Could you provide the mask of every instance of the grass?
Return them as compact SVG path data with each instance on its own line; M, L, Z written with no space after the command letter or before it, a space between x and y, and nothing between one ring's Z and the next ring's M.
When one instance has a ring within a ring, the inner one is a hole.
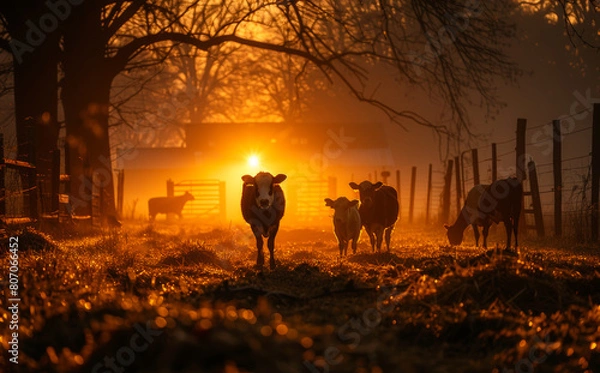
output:
M393 237L391 252L373 253L363 241L357 254L340 259L337 245L329 228L321 230L282 230L276 242L277 269L260 271L255 268L256 248L246 226L202 231L192 225L160 225L126 224L118 234L100 233L79 237L50 237L31 230L20 233L20 259L19 367L22 372L105 372L110 359L128 372L391 372L406 372L594 372L600 368L600 255L598 246L549 240L524 239L519 255L508 255L500 250L485 251L466 244L455 249L446 245L443 229L400 228ZM7 297L2 297L1 323L8 323ZM0 343L8 350L9 330L2 327ZM10 364L2 358L0 370L5 372ZM5 277L0 282L2 289L9 287Z

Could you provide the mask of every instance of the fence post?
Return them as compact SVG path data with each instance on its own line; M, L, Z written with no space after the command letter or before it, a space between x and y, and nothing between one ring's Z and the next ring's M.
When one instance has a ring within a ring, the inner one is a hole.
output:
M492 172L492 182L496 181L497 179L497 146L496 142L491 144L492 148L492 164L491 168Z
M120 169L118 172L117 181L117 190L118 194L117 201L117 210L118 216L122 218L123 217L124 199L124 169Z
M402 213L401 194L401 177L400 170L396 170L396 186L398 199L399 209L398 215L398 219L401 220Z
M534 161L530 161L528 164L529 177L534 216L536 229L539 238L545 236L542 211L539 189L539 185L537 175L536 166Z
M29 148L28 161L33 168L28 169L29 199L29 214L32 220L34 221L38 220L39 216L38 205L38 199L39 189L37 183L37 171L35 163L36 159L35 138L35 134L33 124L34 123L30 122L28 127L29 137Z
M426 210L425 223L428 224L430 223L430 205L431 201L432 183L432 164L429 164L428 175L427 191L426 204Z
M58 219L59 205L60 183L60 152L58 148L57 148L52 151L52 159L51 182L51 212L57 212L57 217Z
M440 223L444 223L448 222L449 218L450 207L451 191L451 186L453 166L453 160L448 160L447 170L444 179L444 187L442 203L442 213L440 216Z
M390 177L390 172L388 171L383 171L381 172L382 182L387 185L388 184L387 182L389 175Z
M0 168L0 215L5 217L6 211L6 199L5 178L5 174L6 168L4 154L4 134L0 133L0 161L1 159Z
M416 182L416 176L417 168L414 166L412 167L411 180L410 198L409 205L409 224L413 223L414 207L415 190Z
M600 103L596 103L593 105L592 146L592 193L591 200L592 204L591 225L591 237L594 242L598 240L599 203L600 175Z
M526 161L525 156L526 152L525 148L526 144L526 134L527 120L523 118L518 118L517 121L516 146L516 175L518 180L521 181L526 180Z
M461 206L462 191L461 190L461 169L459 165L459 158L458 156L454 158L455 165L456 191L456 198L457 216L459 215L462 207Z
M555 236L562 236L562 138L560 120L553 120L552 124L553 126L553 165L554 187L554 230Z
M478 159L478 149L473 149L471 150L472 154L472 159L473 175L473 179L474 185L476 185L480 184L479 162Z
M174 182L170 179L168 179L166 183L167 193L167 197L174 197Z

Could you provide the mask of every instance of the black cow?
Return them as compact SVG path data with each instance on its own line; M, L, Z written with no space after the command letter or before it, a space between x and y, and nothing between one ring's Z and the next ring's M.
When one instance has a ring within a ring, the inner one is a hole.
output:
M522 184L515 177L496 181L488 186L476 186L470 191L465 204L456 222L451 226L446 226L448 230L448 236L450 244L457 245L461 243L464 230L468 224L473 225L476 242L478 244L479 233L476 226L483 226L483 247L487 249L487 238L491 224L496 223L503 222L506 230L506 248L510 250L511 244L511 238L513 231L515 238L515 249L518 245L518 226L522 205L523 191ZM474 201L478 201L474 209ZM479 198L475 197L479 194Z
M279 228L281 218L283 217L285 208L285 199L283 191L279 185L288 177L282 173L274 176L266 172L260 172L255 176L246 175L242 176L243 184L241 203L242 214L245 221L249 224L256 239L256 243L258 251L257 263L257 267L262 269L264 263L263 244L263 237L268 238L267 245L270 252L270 268L275 269L274 246L275 238Z
M393 187L385 185L381 182L377 182L374 184L369 181L363 181L358 185L352 181L349 184L351 188L359 191L360 200L361 204L359 210L361 221L370 239L373 252L376 246L379 253L380 252L384 234L388 252L389 252L391 235L398 217L399 207L396 190Z
M179 196L173 197L158 197L152 198L148 200L148 205L150 220L152 221L155 219L156 215L160 213L164 214L173 213L178 215L179 219L183 218L182 217L182 210L186 202L194 199L193 195L186 191L185 194Z

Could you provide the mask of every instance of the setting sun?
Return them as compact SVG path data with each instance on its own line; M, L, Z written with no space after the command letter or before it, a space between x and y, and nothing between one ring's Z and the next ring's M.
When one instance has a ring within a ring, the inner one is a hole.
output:
M255 168L259 166L260 164L260 159L258 155L254 154L253 154L248 157L247 162L250 167Z

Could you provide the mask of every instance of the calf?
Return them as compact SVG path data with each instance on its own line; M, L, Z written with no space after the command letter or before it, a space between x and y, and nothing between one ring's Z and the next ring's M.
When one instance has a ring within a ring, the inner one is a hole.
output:
M490 186L480 185L476 186L470 191L464 206L456 222L451 226L447 226L449 242L453 245L457 245L461 243L464 230L469 223L473 226L476 243L478 246L479 233L476 226L483 226L483 247L487 249L487 238L492 222L498 224L501 220L504 224L507 238L506 241L506 248L510 250L511 244L511 238L513 231L515 238L515 249L518 245L518 226L521 209L523 194L522 184L515 178L511 178L495 181Z
M376 245L378 252L380 252L384 234L388 252L389 252L391 235L398 217L399 207L396 190L393 187L385 185L381 182L377 182L374 184L369 181L363 181L358 185L353 182L348 183L353 190L358 190L361 204L359 210L361 222L369 236L373 252Z
M334 222L334 232L337 239L340 251L340 257L347 254L347 250L350 240L352 240L352 250L355 255L357 248L357 243L359 239L361 228L361 221L359 211L357 207L359 200L354 200L350 201L345 197L340 197L334 201L328 197L324 200L326 205L334 209L333 224Z
M283 191L279 185L288 177L282 173L275 176L265 172L260 172L255 176L246 175L242 176L243 183L241 203L241 207L243 218L249 224L256 239L256 243L258 251L257 263L257 267L262 269L264 263L263 244L263 237L268 238L267 244L270 254L270 268L275 269L274 248L274 241L279 228L281 218L283 217L285 208L285 199Z
M148 200L148 205L150 220L152 221L155 219L156 215L160 213L164 214L173 213L178 215L179 219L183 218L182 217L182 210L187 201L194 200L193 195L186 191L185 194L175 197L158 197L152 198Z

